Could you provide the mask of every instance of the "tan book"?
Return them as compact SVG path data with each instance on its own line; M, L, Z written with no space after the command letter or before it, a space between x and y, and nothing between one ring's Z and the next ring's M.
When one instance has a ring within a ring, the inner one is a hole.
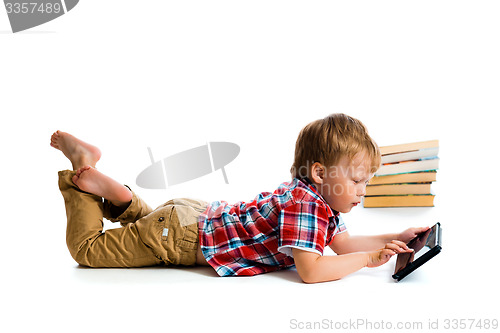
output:
M434 206L434 195L430 194L428 195L396 195L378 196L364 197L363 201L363 205L365 208L388 207L430 207Z
M368 185L366 188L366 196L389 195L394 195L417 194L431 194L431 183L422 183L420 184L397 184L375 185Z
M439 140L429 140L431 141L426 141L410 143L402 144L387 146L379 147L380 149L381 155L385 155L392 154L407 152L420 150L421 149L434 148L439 146Z
M426 172L407 173L392 175L379 176L375 176L369 181L369 185L391 184L404 183L413 183L432 182L436 181L436 171L430 171Z

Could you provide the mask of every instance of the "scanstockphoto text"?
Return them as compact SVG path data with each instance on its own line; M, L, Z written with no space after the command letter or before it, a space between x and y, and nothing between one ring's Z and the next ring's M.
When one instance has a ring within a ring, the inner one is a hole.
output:
M355 184L362 183L362 185L367 185L369 181L373 176L376 170L371 167L362 165L345 167L343 166L332 165L328 167L324 167L324 171L323 175L324 179L340 178L349 180L355 183ZM336 195L338 196L346 194L350 195L354 195L357 193L349 193L354 189L351 187L347 187L340 183L330 184L332 183L322 183L322 190L324 193ZM298 175L299 178L303 178L308 177L310 180L310 172L311 168L314 163L310 163L296 168L292 167L291 171L292 175Z
M487 332L499 330L499 318L431 318L424 320L407 321L387 320L381 319L373 320L365 318L359 318L344 320L334 320L325 318L320 320L312 321L290 318L288 324L288 329L292 331L350 331L354 330L365 331L385 331L389 330L400 331L434 330L439 331L483 331Z
M56 13L60 13L63 9L61 4L56 2L55 3L47 2L6 2L5 5L8 14L14 13L15 14L26 14L49 13L47 14Z

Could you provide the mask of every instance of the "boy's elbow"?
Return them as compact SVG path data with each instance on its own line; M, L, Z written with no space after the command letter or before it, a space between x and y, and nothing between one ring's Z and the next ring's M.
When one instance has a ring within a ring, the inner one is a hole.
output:
M318 254L304 251L299 249L292 249L295 261L297 272L304 283L309 284L336 280L340 278L335 276L329 276L329 270L325 270L325 267L329 266L328 263L322 260L323 257Z
M340 279L342 277L329 277L327 278L323 277L315 271L308 271L310 270L306 271L299 272L299 275L302 281L307 284L311 284L329 281L335 281Z
M296 264L297 272L303 282L307 284L317 283L318 281L315 273L311 266L305 267L300 266Z
M308 264L310 265L304 265L296 263L297 272L303 282L307 284L311 284L319 282L318 278L317 277L317 273L315 269L314 271L314 265Z
M318 280L313 277L307 276L303 277L301 275L302 282L308 284L314 284L319 282L323 282Z
M302 273L301 275L299 272L299 275L303 283L310 284L316 283L317 282L311 275L311 274Z

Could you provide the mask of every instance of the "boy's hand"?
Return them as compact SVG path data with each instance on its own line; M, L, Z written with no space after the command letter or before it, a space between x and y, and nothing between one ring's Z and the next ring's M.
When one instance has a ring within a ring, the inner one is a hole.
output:
M411 228L408 229L404 231L399 234L397 240L401 241L402 242L407 243L409 242L418 235L422 233L427 231L430 227L428 225L427 227Z
M386 244L386 246L382 249L375 251L369 253L369 257L367 267L377 267L387 263L392 256L399 253L412 252L413 250L408 247L405 242L394 240L391 242Z

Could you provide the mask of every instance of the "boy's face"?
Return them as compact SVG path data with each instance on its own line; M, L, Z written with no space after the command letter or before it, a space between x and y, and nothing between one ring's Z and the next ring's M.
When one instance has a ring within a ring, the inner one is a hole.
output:
M324 167L323 177L318 178L313 175L313 177L320 193L332 209L342 213L346 213L350 212L352 208L359 204L366 191L366 186L369 180L374 175L369 173L370 161L366 159L364 152L354 156L353 161L346 157L342 158L337 166Z

